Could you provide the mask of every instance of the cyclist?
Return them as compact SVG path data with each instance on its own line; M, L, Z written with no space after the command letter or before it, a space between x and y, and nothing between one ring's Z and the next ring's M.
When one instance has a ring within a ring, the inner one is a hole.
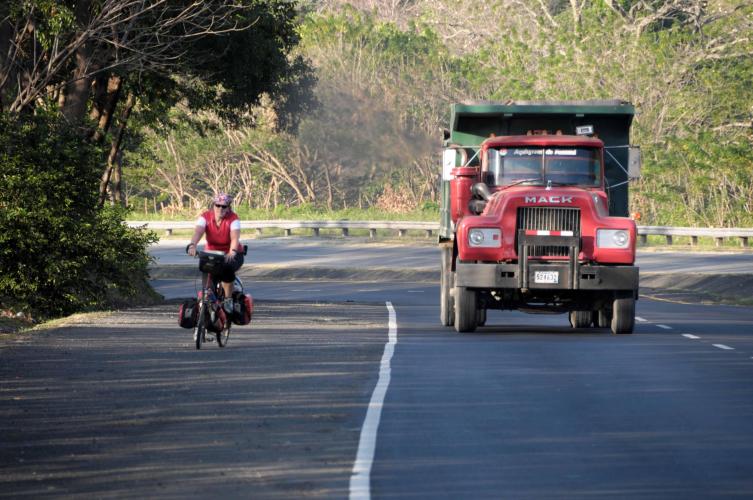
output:
M224 263L219 272L212 275L221 281L225 295L223 306L227 313L232 312L233 305L232 300L233 283L235 279L235 272L242 266L244 259L243 248L240 242L240 220L237 214L232 211L231 205L233 200L232 196L221 192L213 198L213 207L201 214L196 221L195 231L187 250L189 255L196 256L196 246L203 236L207 236L205 250L223 251L226 255Z

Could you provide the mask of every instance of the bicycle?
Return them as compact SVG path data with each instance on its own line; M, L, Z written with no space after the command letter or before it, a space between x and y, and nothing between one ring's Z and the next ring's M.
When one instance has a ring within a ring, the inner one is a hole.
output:
M202 273L202 289L198 295L198 312L196 324L194 328L194 337L196 349L201 349L202 342L213 342L215 333L219 348L225 347L228 341L232 324L231 318L226 315L222 306L225 296L224 289L221 282L213 278L213 273L220 269L226 255L220 251L199 251L195 254L200 260L200 269ZM219 323L221 325L218 332L216 327ZM220 320L215 315L221 315Z

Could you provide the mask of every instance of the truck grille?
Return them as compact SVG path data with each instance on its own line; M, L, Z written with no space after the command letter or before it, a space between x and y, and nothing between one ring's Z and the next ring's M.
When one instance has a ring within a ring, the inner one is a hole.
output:
M580 237L580 209L576 208L544 207L518 207L516 235L518 230L572 231L574 236ZM529 256L535 257L548 256L569 256L569 247L557 246L535 246L529 250Z

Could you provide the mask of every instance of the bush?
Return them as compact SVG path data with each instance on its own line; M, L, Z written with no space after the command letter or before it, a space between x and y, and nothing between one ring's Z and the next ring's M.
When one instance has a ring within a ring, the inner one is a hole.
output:
M157 239L154 233L131 229L122 224L125 210L108 207L99 209L97 197L102 155L100 150L87 143L67 127L49 116L17 117L1 116L0 121L0 176L2 187L0 191L0 307L27 311L37 317L47 318L129 302L139 302L141 296L154 300L155 294L147 284L148 245Z

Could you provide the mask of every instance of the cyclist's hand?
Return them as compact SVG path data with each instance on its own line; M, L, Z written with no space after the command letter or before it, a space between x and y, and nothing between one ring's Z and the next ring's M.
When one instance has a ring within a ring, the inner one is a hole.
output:
M232 261L236 255L236 251L234 250L232 250L225 254L225 262L228 263Z
M192 244L189 244L186 249L187 254L193 257L196 255L196 246Z

